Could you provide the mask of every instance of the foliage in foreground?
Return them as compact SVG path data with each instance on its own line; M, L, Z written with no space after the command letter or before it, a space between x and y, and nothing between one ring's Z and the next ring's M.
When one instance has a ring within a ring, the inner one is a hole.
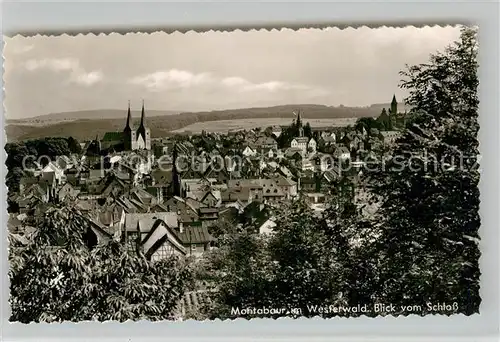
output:
M11 305L12 312L10 320L26 323L30 322L48 321L115 320L119 321L144 319L153 320L175 319L178 302L191 281L190 269L179 260L172 258L153 263L139 256L130 255L119 242L111 241L107 244L97 246L91 250L86 243L86 236L90 228L87 220L78 213L68 209L51 208L46 214L42 222L38 224L36 232L28 238L27 246L12 240L9 256L10 261Z
M431 56L431 63L410 67L402 73L404 78L402 86L409 89L410 95L406 102L413 107L415 119L407 128L392 152L394 158L388 161L385 169L370 174L373 193L384 199L378 218L384 225L376 248L379 252L380 286L387 295L387 301L411 305L416 304L457 302L461 312L471 314L479 311L479 263L478 232L480 224L479 211L479 173L477 165L478 147L478 108L477 43L475 29L463 29L460 40L442 53Z

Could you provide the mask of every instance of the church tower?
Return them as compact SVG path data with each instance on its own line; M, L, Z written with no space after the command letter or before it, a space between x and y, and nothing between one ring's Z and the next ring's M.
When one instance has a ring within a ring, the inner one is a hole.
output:
M390 112L393 116L394 115L398 114L397 110L397 106L398 104L396 100L395 94L394 93L393 98L391 103L391 107Z
M391 130L395 128L397 125L397 115L398 117L397 102L394 94L393 97L391 104L390 115L390 128Z
M297 128L303 127L302 126L302 124L300 112L299 110L297 114L296 124Z
M173 148L173 159L172 176L172 180L169 191L174 196L180 196L180 175L177 168L178 155L178 151L179 149L176 142Z
M132 134L131 123L131 119L130 100L128 103L128 109L126 125L123 132L123 136L124 150L128 151L133 149L132 148Z
M141 119L139 127L137 131L137 149L143 149L150 150L151 148L151 144L150 129L146 127L145 122L145 117L144 100L142 104Z

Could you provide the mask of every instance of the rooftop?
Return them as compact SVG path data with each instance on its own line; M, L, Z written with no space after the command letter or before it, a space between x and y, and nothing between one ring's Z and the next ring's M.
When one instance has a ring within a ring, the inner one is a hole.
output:
M123 138L123 132L106 132L104 135L102 140L105 141L121 141Z

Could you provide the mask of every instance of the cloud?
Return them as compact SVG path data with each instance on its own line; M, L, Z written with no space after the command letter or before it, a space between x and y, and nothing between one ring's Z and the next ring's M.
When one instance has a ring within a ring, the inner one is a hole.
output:
M196 74L182 70L172 69L167 71L160 71L149 74L138 76L131 79L129 83L143 86L152 91L156 91L172 87L187 88L203 84L207 84L211 83L211 77L209 73L204 73Z
M74 83L84 86L90 86L103 80L103 74L100 70L96 70L88 72L82 67L77 59L69 58L56 58L52 59L30 59L25 64L25 69L31 72L39 70L49 70L55 72L68 72L70 73L68 81Z
M74 59L65 58L63 59L39 59L41 60L32 59L28 60L25 64L25 68L29 71L35 71L41 69L46 69L57 72L70 70L74 71L79 68L79 64L78 60Z
M75 75L71 78L71 81L82 85L89 86L99 82L103 80L103 75L101 71L91 71L93 72L85 73L79 73Z
M279 81L270 81L262 83L253 83L246 79L239 77L228 77L222 79L221 82L223 85L237 90L244 91L256 91L260 90L272 92L275 91L284 90L303 89L307 89L307 86L290 84L285 82Z
M23 54L28 52L34 49L34 45L32 43L31 45L27 45L15 47L12 48L11 51L14 54Z
M222 84L229 87L246 87L250 85L251 83L247 80L243 78L239 77L229 77L222 79Z
M173 88L190 88L203 87L220 88L226 91L241 92L262 92L269 93L281 91L301 90L305 91L310 90L314 90L318 91L321 89L300 84L294 84L281 81L269 81L260 83L256 83L241 77L226 77L224 78L218 77L209 72L199 73L194 73L185 70L171 69L164 71L160 71L135 77L129 80L129 83L145 87L151 91L160 91Z

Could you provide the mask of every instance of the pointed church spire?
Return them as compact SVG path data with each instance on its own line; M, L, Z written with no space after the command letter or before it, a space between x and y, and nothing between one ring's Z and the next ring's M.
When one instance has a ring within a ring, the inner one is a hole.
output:
M140 124L137 130L137 138L142 137L143 141L146 142L147 138L148 138L146 133L145 116L144 101L143 99L142 104L141 119Z
M393 98L391 104L390 112L392 115L396 115L398 113L397 108L398 102L397 104L396 98L394 93Z
M126 124L125 131L131 130L130 122L131 120L131 116L130 103L130 99L128 102L128 108L127 119Z
M141 119L141 124L140 122L141 127L144 127L145 112L144 107L144 100L142 100L142 104Z

